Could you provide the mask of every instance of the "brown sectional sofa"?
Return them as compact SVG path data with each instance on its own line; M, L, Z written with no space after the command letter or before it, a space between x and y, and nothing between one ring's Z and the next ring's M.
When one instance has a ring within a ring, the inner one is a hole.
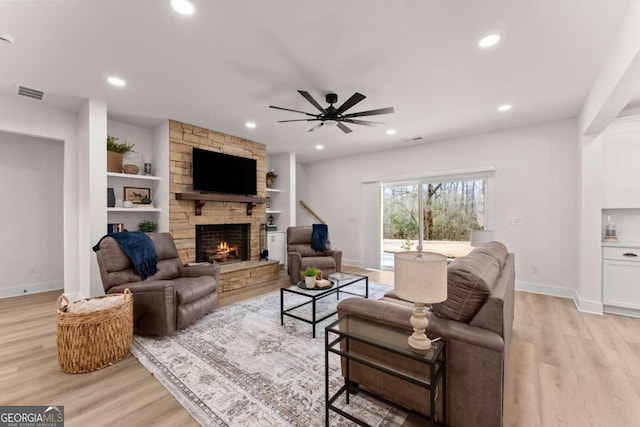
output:
M514 288L515 280L514 257L501 242L490 242L476 248L468 255L455 260L448 266L448 297L445 302L433 305L427 315L429 322L427 333L431 338L441 337L446 344L447 392L447 422L451 427L474 426L502 426L505 377L507 369L514 313ZM350 376L352 381L370 389L381 396L424 414L429 414L428 394L425 390L354 362L351 366ZM398 298L391 292L379 300L352 298L342 301L338 306L339 317L350 315L412 331L409 319L413 310L413 304ZM365 344L359 344L357 351L379 360L389 360L384 350L377 350ZM425 369L415 362L396 358L392 363L407 369Z

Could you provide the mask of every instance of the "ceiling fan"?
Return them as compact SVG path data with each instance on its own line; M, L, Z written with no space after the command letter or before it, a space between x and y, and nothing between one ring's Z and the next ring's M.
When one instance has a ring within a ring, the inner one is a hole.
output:
M343 114L349 109L367 97L357 92L356 92L338 108L333 106L338 100L336 93L328 93L325 98L330 107L324 108L307 92L298 90L299 93L321 113L314 114L292 109L274 106L269 106L269 108L295 112L304 114L311 117L305 119L285 120L277 121L281 123L284 122L307 121L311 122L320 121L320 123L309 129L309 133L325 125L335 125L345 133L351 133L353 131L344 124L346 123L370 126L381 125L385 123L353 119L357 117L386 114L394 113L394 108L392 107L346 114Z

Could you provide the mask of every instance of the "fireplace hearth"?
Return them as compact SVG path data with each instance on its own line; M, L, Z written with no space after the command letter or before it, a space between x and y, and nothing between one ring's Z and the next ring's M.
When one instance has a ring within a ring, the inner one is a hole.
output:
M196 262L209 262L228 263L245 261L249 259L250 247L249 248L250 224L207 224L207 225L196 225Z

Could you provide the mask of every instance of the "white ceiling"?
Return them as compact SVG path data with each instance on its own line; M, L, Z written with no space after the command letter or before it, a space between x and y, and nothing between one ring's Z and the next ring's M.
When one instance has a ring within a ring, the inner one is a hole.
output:
M164 0L88 0L80 1L0 1L0 32L14 36L14 45L0 45L0 94L14 96L16 83L44 91L46 102L74 110L86 97L107 102L110 118L150 126L164 119L171 118L267 144L268 153L295 152L301 163L411 144L410 140L419 137L424 142L576 116L593 82L611 40L631 0L327 0L320 2L293 0L193 0L197 12L191 16L177 15ZM333 127L324 127L315 132L307 132L314 122L276 123L280 120L304 118L299 114L269 109L269 104L314 113L314 108L296 92L300 89L310 92L323 106L325 93L336 92L340 103L357 91L368 97L348 112L394 106L395 114L368 118L387 123L380 127L349 126L355 131L348 135ZM499 45L482 51L475 46L481 36L497 31L504 37ZM114 88L105 82L108 75L119 75L128 82L125 88ZM503 103L514 104L510 113L496 113L496 108ZM257 122L256 129L246 129L245 121ZM326 146L322 153L313 149L317 143ZM385 133L390 127L398 130L392 137Z

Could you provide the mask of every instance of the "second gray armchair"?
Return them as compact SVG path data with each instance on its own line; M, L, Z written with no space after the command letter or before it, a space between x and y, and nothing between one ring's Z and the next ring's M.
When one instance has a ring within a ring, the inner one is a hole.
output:
M313 249L311 245L313 230L313 226L297 226L287 228L288 271L291 283L297 283L300 279L300 272L308 267L315 267L321 270L325 279L329 274L341 271L342 255L342 251L331 249L330 239L326 245L326 251L320 252Z

